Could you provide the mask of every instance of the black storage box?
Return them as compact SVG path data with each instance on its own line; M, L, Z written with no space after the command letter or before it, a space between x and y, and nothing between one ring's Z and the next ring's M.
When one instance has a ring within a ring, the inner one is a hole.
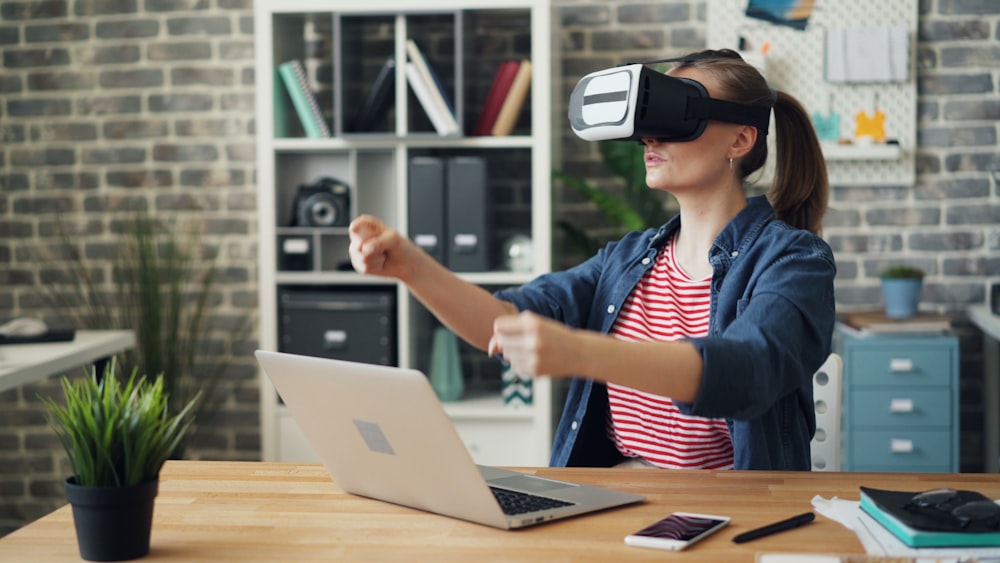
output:
M296 354L323 357L382 365L397 365L396 336L395 292L393 288L366 288L284 287L279 289L280 351Z

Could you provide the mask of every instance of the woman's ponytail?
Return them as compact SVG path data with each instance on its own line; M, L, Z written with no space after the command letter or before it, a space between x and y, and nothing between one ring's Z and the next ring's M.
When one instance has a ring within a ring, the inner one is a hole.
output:
M774 108L776 136L776 159L775 176L768 196L778 218L796 227L808 230L816 234L820 233L829 195L828 177L824 158L812 124L805 110L797 100L788 94L779 91Z
M720 98L742 104L773 107L776 133L776 173L768 197L777 217L790 225L819 234L828 202L829 190L825 161L811 121L800 103L787 93L773 91L758 70L746 62L734 51L724 49L716 51L704 51L693 55L689 61L680 65L700 68L712 72L719 82L720 91L715 94ZM758 134L756 145L740 160L740 175L743 180L761 168L766 162L768 151L767 137Z

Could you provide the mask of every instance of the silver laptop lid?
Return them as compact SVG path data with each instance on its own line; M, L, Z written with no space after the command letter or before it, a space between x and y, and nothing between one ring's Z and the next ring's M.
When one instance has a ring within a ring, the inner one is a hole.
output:
M355 363L258 350L256 357L336 484L347 492L501 528L508 528L508 519L503 513L465 447L425 376L416 370Z

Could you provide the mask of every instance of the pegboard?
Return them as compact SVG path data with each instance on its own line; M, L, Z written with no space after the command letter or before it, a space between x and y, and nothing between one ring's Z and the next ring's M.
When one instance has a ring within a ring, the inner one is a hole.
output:
M913 185L915 176L916 120L916 78L915 59L918 18L917 0L894 0L890 2L863 0L816 0L808 25L803 31L744 16L749 0L713 0L708 3L707 44L709 48L738 48L742 36L747 51L759 52L765 44L769 45L764 65L767 78L773 88L787 92L798 99L810 114L817 111L824 115L832 110L840 115L840 138L854 139L855 116L860 110L870 114L876 108L886 114L885 126L886 138L898 140L900 151L887 158L871 158L875 152L859 146L838 151L836 158L829 156L827 162L831 186ZM867 84L830 83L825 79L825 57L826 29L877 26L904 26L908 34L907 77L906 82L886 82Z

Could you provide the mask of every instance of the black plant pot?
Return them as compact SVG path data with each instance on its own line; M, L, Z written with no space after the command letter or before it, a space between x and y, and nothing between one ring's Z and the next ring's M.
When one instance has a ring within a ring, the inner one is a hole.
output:
M66 479L67 499L71 505L80 554L83 559L91 561L121 561L143 557L149 552L154 503L158 490L158 478L134 486L118 487L88 487L77 485L74 477Z

